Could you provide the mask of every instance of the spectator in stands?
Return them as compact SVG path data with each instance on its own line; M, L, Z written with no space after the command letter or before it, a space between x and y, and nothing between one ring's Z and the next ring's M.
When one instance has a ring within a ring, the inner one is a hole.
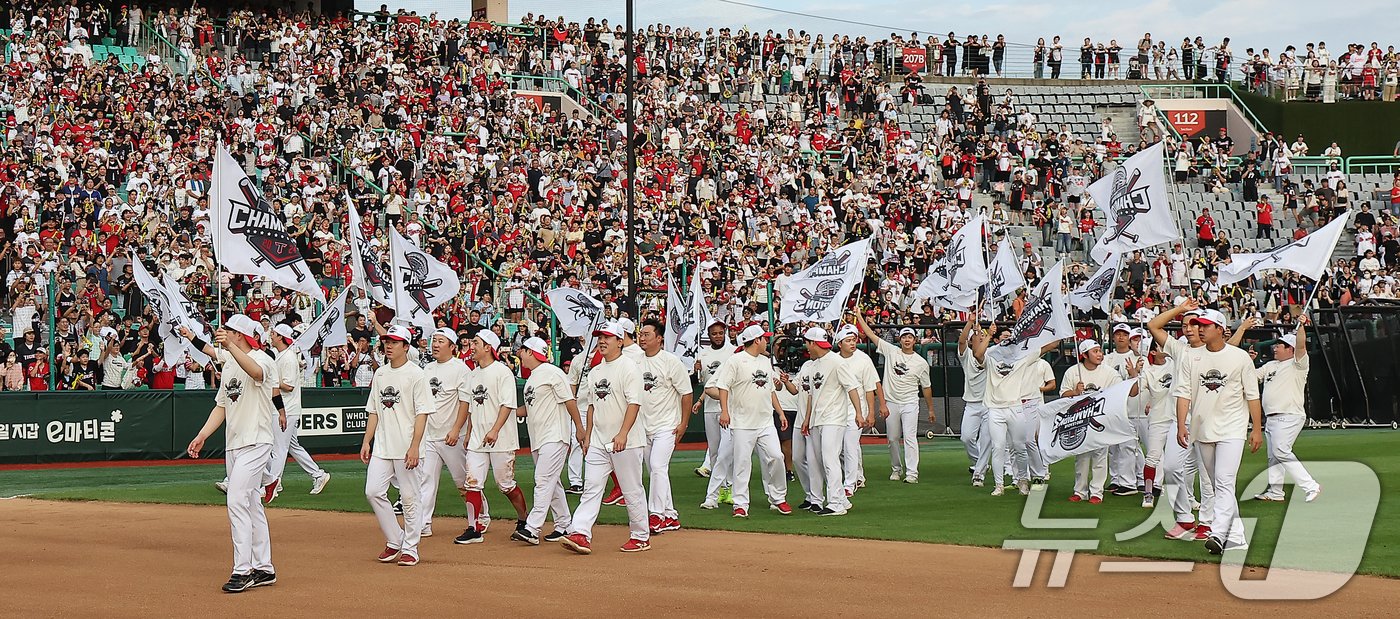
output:
M1257 225L1256 234L1256 238L1261 239L1274 239L1273 223L1274 219L1273 208L1268 195L1259 196L1256 206L1256 219Z
M1209 208L1202 208L1201 213L1195 221L1196 233L1198 247L1204 248L1214 246L1216 239L1216 222L1210 214Z

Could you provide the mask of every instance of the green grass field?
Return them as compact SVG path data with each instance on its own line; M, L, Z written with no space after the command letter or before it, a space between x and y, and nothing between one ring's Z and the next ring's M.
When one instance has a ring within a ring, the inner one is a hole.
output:
M684 526L691 528L863 538L998 547L1007 539L1076 539L1098 537L1098 554L1203 561L1211 560L1200 543L1164 540L1160 529L1126 541L1116 541L1113 534L1133 529L1150 515L1140 507L1140 497L1109 497L1101 506L1067 502L1073 478L1072 460L1055 464L1042 518L1100 518L1097 529L1025 529L1020 522L1026 499L1012 490L1004 497L989 497L989 489L969 486L964 451L954 438L924 441L920 485L889 482L888 451L884 445L865 447L868 486L854 497L855 508L845 517L823 518L800 512L785 518L765 509L758 478L751 481L755 495L751 519L733 519L726 506L712 511L699 509L706 481L692 474L704 452L677 452L672 464L673 491ZM119 501L219 505L225 500L211 484L222 477L222 466L192 465L60 469L31 471L0 471L0 496L25 495L43 499ZM1360 572L1400 578L1400 533L1391 524L1400 519L1400 506L1387 491L1400 477L1400 435L1389 430L1361 431L1305 431L1295 450L1304 461L1352 461L1367 465L1380 477L1382 494ZM322 496L307 496L311 481L289 462L284 491L273 507L367 513L370 509L363 495L364 467L357 461L336 460L324 464L335 476ZM1349 483L1326 483L1322 498L1315 504L1242 502L1243 516L1257 519L1247 560L1250 564L1269 565L1287 510L1345 506ZM445 474L438 502L439 515L460 516L463 509ZM1362 534L1353 530L1328 530L1312 538L1323 556L1327 548ZM1241 489L1266 466L1263 450L1246 456L1237 485ZM487 490L495 518L514 518L508 503L495 490ZM601 523L625 524L625 509L604 506ZM521 457L517 471L528 497L532 470L528 458ZM794 506L801 501L800 486L794 482L788 488ZM1288 567L1327 569L1326 559Z

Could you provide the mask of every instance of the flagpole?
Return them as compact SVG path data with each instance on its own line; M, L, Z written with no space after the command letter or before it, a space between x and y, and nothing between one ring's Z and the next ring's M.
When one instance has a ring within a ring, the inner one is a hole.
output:
M1308 312L1318 292L1321 288L1323 284L1331 274L1329 270L1325 270L1320 278L1315 281L1313 288L1306 300L1301 307L1302 308L1300 314Z

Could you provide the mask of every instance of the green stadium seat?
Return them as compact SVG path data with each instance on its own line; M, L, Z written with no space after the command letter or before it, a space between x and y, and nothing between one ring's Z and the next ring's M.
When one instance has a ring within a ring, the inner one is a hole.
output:
M135 47L121 47L121 52L126 55L137 56L142 54L139 49Z
M109 36L107 37L103 37L101 40L102 45L110 47L115 45L115 39Z
M106 45L102 45L92 45L91 47L94 59L99 60L103 59L107 54L108 47Z

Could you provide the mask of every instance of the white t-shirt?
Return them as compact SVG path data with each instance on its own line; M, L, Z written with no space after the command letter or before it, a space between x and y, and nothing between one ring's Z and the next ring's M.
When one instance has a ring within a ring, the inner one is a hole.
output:
M706 387L711 387L710 381L723 363L734 354L733 349L726 345L719 348L707 347L701 349L697 355L697 359L700 363L700 369L698 377L698 382ZM718 401L707 397L704 402L703 410L707 414L718 414L720 410Z
M640 367L645 357L645 353L638 344L635 343L622 347L622 355L630 359Z
M983 402L988 409L1019 409L1022 404L1024 385L1028 379L1028 371L1035 366L1035 362L1039 360L1038 356L1031 354L1012 364L999 364L987 354L983 357L989 363L984 372L986 376L986 389Z
M981 403L985 397L987 381L987 370L977 362L970 346L960 356L960 361L964 371L964 394L963 398L966 403Z
M1190 426L1194 440L1198 442L1217 442L1222 440L1246 438L1249 420L1248 401L1260 399L1259 385L1252 361L1246 351L1227 344L1222 350L1213 352L1203 347L1199 358L1190 358L1181 365L1181 379L1173 388L1173 396L1190 399L1192 413Z
M1124 380L1123 376L1106 362L1091 370L1087 369L1081 362L1067 369L1060 385L1061 395L1065 395L1076 388L1079 382L1084 384L1084 393L1089 393L1101 391Z
M1148 401L1147 411L1149 423L1157 423L1167 421L1174 421L1176 417L1175 399L1170 395L1176 374L1176 361L1168 357L1165 363L1160 365L1150 364L1145 365L1142 372L1142 383L1147 391L1146 397Z
M841 357L839 351L835 351L837 356L841 358L851 376L859 385L858 400L862 407L867 406L866 394L876 390L879 380L878 374L875 369L873 362L867 354L857 348L849 358ZM848 399L846 399L847 417L847 424L854 423L859 411L852 407Z
M272 444L278 417L278 413L272 403L272 386L278 384L278 376L275 363L267 354L259 350L250 351L249 356L262 370L265 379L254 382L227 350L219 349L216 361L222 366L220 386L216 396L216 405L224 407L226 420L225 435L226 440L225 449L230 450L261 444Z
M728 391L728 403L731 429L757 429L773 426L773 396L779 376L769 356L741 352L735 354L723 363L713 379L716 388Z
M929 364L923 356L916 353L906 355L900 347L878 338L875 342L878 351L884 358L883 380L886 398L889 402L902 404L917 403L922 389L931 387L931 382Z
M555 365L544 363L532 370L525 384L523 400L527 410L526 420L532 450L537 450L543 445L554 442L568 442L571 435L572 421L566 406L567 402L575 399L565 373Z
M1126 380L1131 380L1128 376L1127 367L1128 363L1135 364L1143 357L1130 349L1122 354L1116 351L1105 353L1104 365L1110 366L1121 376ZM1129 396L1127 403L1127 415L1131 418L1142 417L1146 415L1146 399L1140 387L1138 396ZM1144 359L1144 368L1148 365Z
M806 395L809 404L800 409L797 423L802 425L810 407L810 426L834 426L845 427L854 421L849 393L853 389L858 390L857 399L863 397L862 384L852 375L838 352L832 351L817 359L806 361L799 374L798 381L801 392Z
M589 441L592 446L607 449L621 429L629 406L635 404L640 406L642 399L640 371L635 362L623 355L612 361L605 360L589 370L586 386L580 387L581 392L585 387L593 399L589 409L593 428ZM628 431L625 449L644 447L647 442L640 412L637 420Z
M517 407L515 376L504 362L496 361L486 366L476 368L467 378L467 398L471 427L468 449L477 452L495 452L514 453L519 447L518 433L513 423L514 415L509 415L507 421L500 430L494 445L486 446L483 441L496 424L502 406L513 409Z
M646 433L674 430L681 420L681 398L692 393L690 377L684 365L675 354L662 350L651 356L643 355L643 360L639 365L642 372L642 384L643 398L640 415Z
M1044 404L1044 392L1040 390L1048 383L1055 380L1053 369L1049 362L1037 357L1037 362L1025 370L1022 376L1023 380L1023 391L1021 397L1023 401L1029 400L1039 404Z
M470 371L461 359L453 357L444 363L434 360L423 367L429 391L434 403L434 411L428 420L423 441L444 441L455 422L461 403L468 400L467 377Z
M388 459L405 459L411 444L417 415L431 415L433 411L433 402L423 370L413 363L406 362L396 369L389 364L382 365L374 373L370 387L370 393L366 406L367 412L378 417L372 452L373 457ZM420 443L418 456L422 456L426 446L424 442Z
M1305 415L1305 390L1310 364L1309 357L1305 354L1286 361L1270 361L1256 371L1257 379L1262 382L1261 397L1262 411L1267 414Z
M294 388L289 392L281 392L284 406L288 419L288 424L294 424L301 411L302 384L299 379L301 375L301 351L294 344L277 353L275 360L280 382L286 382ZM274 393L280 392L280 383L275 389Z

